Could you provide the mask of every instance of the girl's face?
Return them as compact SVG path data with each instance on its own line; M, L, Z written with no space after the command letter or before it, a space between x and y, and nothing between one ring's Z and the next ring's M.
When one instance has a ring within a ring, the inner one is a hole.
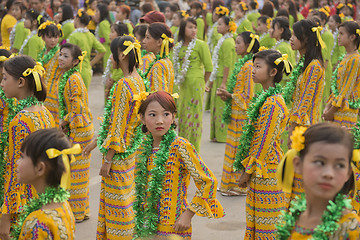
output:
M231 1L231 9L234 10L237 8L238 2L236 1Z
M90 8L95 11L97 7L97 1L93 1L90 5Z
M117 33L114 29L112 25L111 27L111 31L109 36L111 41L113 40L117 37L118 37Z
M282 28L280 28L278 23L277 22L274 26L272 23L270 30L269 28L269 34L271 38L280 39L281 39L281 36L284 29Z
M31 29L32 25L31 19L26 16L24 22L24 27L30 29Z
M336 194L339 192L350 177L352 172L348 158L349 154L349 149L345 146L341 144L332 144L324 142L314 142L309 148L303 160L298 159L294 159L296 172L302 175L303 179L303 185L307 196L309 196L315 199L333 200Z
M37 174L36 173L35 168L32 161L30 157L25 154L27 153L21 153L21 157L20 158L17 162L17 170L16 168L17 178L18 182L24 184L30 184L34 182L37 178Z
M258 20L257 22L258 26L258 27L257 29L259 34L262 34L267 32L268 31L267 24L262 22Z
M142 116L142 121L154 138L159 138L166 134L169 129L174 121L174 114L173 114L169 111L165 110L157 101L151 101L146 109L145 114L146 115Z
M53 3L53 4L55 8L59 8L61 5L61 1L57 0L54 0Z
M60 52L58 60L59 64L59 68L64 70L68 70L75 66L77 60L74 60L71 52L70 49L66 48L62 48Z
M100 12L98 8L96 8L95 14L93 20L95 21L93 22L99 23L100 19Z
M197 16L197 9L195 8L191 8L190 11L190 15L193 17Z
M340 27L339 29L338 40L338 45L341 46L347 46L351 44L352 44L355 39L355 35L350 35L344 27Z
M179 14L174 14L172 20L172 25L175 26L179 27L180 25L181 20L178 15Z
M146 50L146 51L155 53L156 54L160 49L162 41L157 40L151 36L151 35L147 29L146 33L144 41L143 40L144 47Z
M197 33L197 26L194 24L190 22L187 22L185 28L185 37L190 39L194 39L196 37Z
M289 10L289 5L286 1L283 5L285 9Z
M290 39L290 43L292 50L298 50L298 51L302 50L307 47L306 46L305 43L301 42L296 36L295 34L292 34L292 37Z
M218 20L218 24L217 29L218 33L222 34L223 35L224 35L229 32L229 26L225 24L224 19L222 19L222 18Z
M8 74L4 68L3 69L3 78L0 84L7 98L12 98L17 96L19 89L19 80Z
M125 14L122 13L124 12L122 12L120 7L117 7L116 9L116 13L115 17L117 21L121 21L125 20L125 16L126 18Z
M45 43L47 49L49 50L55 47L57 44L59 40L59 36L55 37L51 36L53 37L50 37L46 35L42 37L42 38Z
M9 12L10 12L10 14L16 18L18 20L22 18L22 13L20 7L21 6L16 5L12 5Z
M170 7L166 7L165 10L165 16L167 20L171 20L173 16L173 14L171 10L170 11Z
M271 78L270 74L270 70L268 65L265 60L266 59L259 58L255 58L255 60L253 64L252 77L254 83L258 83L262 84L269 80Z
M242 16L243 18L245 14L242 10L238 4L235 8L232 9L234 9L235 17L238 19L242 18Z
M243 37L239 36L236 39L236 40L235 44L236 42L235 48L236 46L236 51L237 55L239 55L243 56L247 54L247 50L248 44L245 44L244 39L243 41Z
M334 19L333 17L330 17L328 23L328 27L329 25L330 30L335 31L337 29L338 25L338 24Z
M116 2L115 1L111 1L108 6L108 10L111 11L116 11Z
M60 18L60 22L63 18L62 15L63 14L63 10L64 9L60 8L58 10L57 16L59 20Z
M118 69L119 67L117 63L115 61L113 57L113 54L111 54L110 57L113 69Z

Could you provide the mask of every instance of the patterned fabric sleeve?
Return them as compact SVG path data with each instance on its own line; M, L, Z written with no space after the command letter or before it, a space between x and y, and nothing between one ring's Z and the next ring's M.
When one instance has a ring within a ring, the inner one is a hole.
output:
M319 81L324 81L323 74L324 76L324 71L322 67L318 61L313 60L306 68L302 76L301 82L303 80L304 88L303 86L304 91L300 93L299 105L293 107L292 113L289 122L291 123L293 122L297 124L302 126L306 126L309 121L308 111L311 105L314 104L314 101L321 101L321 99L314 99L314 96L316 96L317 86L320 84Z
M246 110L250 101L254 94L254 85L252 81L252 73L253 65L251 60L245 63L242 68L237 77L236 85L234 89L232 104L236 104L240 109Z
M152 68L149 73L148 78L149 80L150 78L150 85L151 91L156 91L161 90L169 92L168 91L168 85L167 80L168 74L167 67L164 63L163 61L159 60L152 66Z
M224 210L220 203L216 198L216 192L217 180L214 174L210 171L196 151L194 147L188 142L179 146L179 152L184 163L191 176L194 180L197 190L194 197L188 207L192 211L198 215L207 217L212 218L220 218L225 215Z
M284 118L284 114L283 105L279 101L277 96L272 96L267 99L262 107L261 107L257 123L256 122L254 136L251 144L249 152L248 157L243 160L242 164L248 174L255 174L256 177L267 178L269 177L267 164L274 163L278 163L278 159L269 159L268 155L275 140L277 136L281 135L280 123L279 125L280 119ZM268 159L266 162L265 159Z

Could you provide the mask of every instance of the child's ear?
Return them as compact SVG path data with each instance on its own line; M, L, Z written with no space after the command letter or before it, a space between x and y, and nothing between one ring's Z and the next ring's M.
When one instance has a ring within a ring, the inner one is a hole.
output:
M298 174L302 174L303 162L303 160L302 162L299 156L295 156L293 160L294 168L295 168L295 172Z
M145 125L145 121L144 116L143 114L140 114L140 119L143 125Z
M273 77L275 77L277 73L278 70L275 68L273 68L270 72L270 76Z
M161 47L162 43L162 38L159 38L156 43L157 46L160 47Z
M78 59L74 59L72 62L73 67L74 67L79 64L80 60Z
M18 81L18 87L20 88L25 87L26 83L26 80L22 77L20 77Z
M36 165L35 170L36 176L39 176L40 177L45 175L46 171L46 164L42 161L41 161Z

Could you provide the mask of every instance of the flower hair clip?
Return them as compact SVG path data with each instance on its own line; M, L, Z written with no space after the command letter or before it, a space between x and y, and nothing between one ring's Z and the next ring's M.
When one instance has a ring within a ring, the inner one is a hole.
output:
M304 149L305 145L305 139L304 134L307 129L306 127L299 126L297 127L296 127L292 133L291 138L290 136L291 141L292 139L291 148L297 150L295 151L299 152Z
M247 5L245 4L247 3L241 2L240 1L241 9L242 7L243 11L247 11L248 9Z
M261 46L258 51L260 52L261 51L268 50L268 48L264 46Z
M286 73L289 74L291 71L292 66L288 59L288 55L286 54L282 54L282 57L280 57L273 62L277 65L279 65L280 62L283 62L285 67L285 69L284 67Z
M81 72L82 68L82 64L86 55L87 55L87 51L82 51L82 55L80 56L78 56L79 62L80 60L79 65L79 69Z
M266 20L267 28L268 29L272 28L271 27L272 18L269 18Z
M179 11L181 12L181 16L185 19L187 19L189 17L189 13L188 15L187 12L183 10Z
M229 13L229 9L225 7L220 5L219 7L216 7L215 12L217 15L228 15Z
M205 3L202 4L202 9L205 10L207 9L207 4Z
M77 11L77 15L80 17L84 16L83 15L84 10L82 9L80 9Z
M42 65L38 62L37 62L35 66L32 68L28 68L21 74L25 77L29 76L31 73L33 76L35 81L36 91L41 91L42 89L41 83L40 76L43 76L45 72L45 70Z

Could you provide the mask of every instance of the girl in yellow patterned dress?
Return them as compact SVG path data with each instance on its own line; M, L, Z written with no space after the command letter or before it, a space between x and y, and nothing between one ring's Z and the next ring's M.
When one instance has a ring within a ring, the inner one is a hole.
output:
M244 188L248 186L246 201L246 226L245 239L253 240L258 239L263 239L276 240L276 230L274 224L278 221L280 212L285 209L285 197L280 185L278 185L276 177L276 170L282 156L283 152L280 146L280 137L285 128L288 118L288 110L281 94L281 89L279 82L282 80L283 68L288 75L291 70L287 58L282 56L278 51L272 50L266 50L256 53L253 59L253 66L252 75L254 83L260 83L263 87L264 91L252 99L248 111L247 121L239 141L239 147L234 164L235 171L244 170L239 180L239 186Z
M172 62L168 56L170 50L174 45L170 28L166 25L162 23L157 22L149 25L143 43L146 50L155 54L156 58L150 63L148 68L144 74L144 77L150 82L148 87L149 91L154 91L161 90L166 91L172 93L174 85L174 70Z
M155 60L155 56L152 52L148 52L144 47L143 41L144 41L146 34L147 28L148 30L148 25L144 24L143 24L136 26L133 31L134 35L139 42L140 42L142 49L142 65L139 66L139 71L141 71L144 75L146 71L151 63Z
M36 191L29 185L21 184L17 181L16 172L17 162L20 157L20 147L26 136L40 129L55 127L52 115L42 104L46 97L46 88L42 81L41 77L44 73L44 69L29 56L17 56L6 61L3 66L3 78L1 85L7 98L15 98L19 101L8 116L8 131L1 132L1 144L8 143L1 146L0 153L0 158L1 164L4 168L0 173L1 180L4 184L0 192L1 206L1 213L2 215L0 227L0 235L5 238L10 232L11 221L15 219L25 203L36 195Z
M141 146L136 161L136 172L135 176L136 198L134 205L135 215L135 237L161 239L169 239L171 235L176 235L177 239L191 239L192 232L191 221L194 214L210 218L220 218L224 216L224 211L216 196L217 181L214 175L207 167L193 146L188 140L177 136L174 130L175 126L174 122L176 111L174 99L168 92L158 91L148 96L140 105L139 112L143 124L142 131L147 133ZM186 200L191 176L194 180L197 190L190 203Z
M346 54L341 57L342 59L335 71L331 84L331 88L332 92L328 100L327 106L325 108L323 115L324 120L328 121L332 121L339 125L349 128L353 127L357 122L360 105L360 93L359 95L360 87L360 55L358 51L360 41L360 37L359 33L360 29L359 25L355 22L348 21L340 25L339 30L339 46L345 46Z
M293 133L292 151L294 151L298 154L294 157L294 163L295 171L303 176L303 185L305 192L305 197L304 195L292 202L290 212L285 214L277 227L279 235L276 239L283 240L292 239L301 240L318 239L341 240L356 240L360 239L360 217L351 211L351 200L346 195L353 187L351 162L354 157L352 136L344 129L332 124L326 123L322 123L311 126L307 129L302 127L297 127Z
M49 198L47 203L42 202L34 207L26 208L21 214L25 219L20 220L11 235L17 239L52 239L56 240L67 239L75 239L75 220L69 204L67 200L70 194L59 186L63 175L70 174L69 169L66 169L64 161L69 161L67 155L82 151L78 145L72 148L66 136L56 128L39 130L26 137L21 147L21 157L18 162L17 173L18 181L23 184L31 184L39 195L39 199ZM29 201L28 206L37 201L37 197Z
M9 99L5 97L5 94L0 86L0 133L6 131L6 126L9 108L9 104L12 104L13 100L9 100L12 102L8 103ZM0 83L1 83L3 76L2 70L3 68L3 63L11 56L11 52L8 50L4 49L0 49Z
M68 43L61 46L59 58L59 68L64 72L58 81L57 93L58 92L60 127L69 137L71 144L80 144L81 148L85 148L92 140L94 135L94 131L92 115L89 108L87 89L80 75L78 65L81 67L83 56L79 46ZM71 184L69 202L77 223L89 219L89 180L90 156L83 156L80 154L75 154L75 160L71 164Z

